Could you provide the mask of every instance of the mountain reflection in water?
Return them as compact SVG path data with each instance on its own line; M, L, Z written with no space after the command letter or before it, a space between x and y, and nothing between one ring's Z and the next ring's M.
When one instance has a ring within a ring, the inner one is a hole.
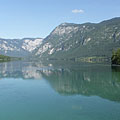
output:
M115 101L120 102L120 69L115 67L112 68L109 66L100 65L80 66L76 69L76 67L67 68L57 67L53 67L55 66L51 64L47 65L43 65L42 63L26 62L11 62L7 63L0 63L0 79L3 78L22 78L25 80L30 79L41 80L43 77L55 91L62 95L66 95L68 96L75 95L94 96L99 96L99 97L113 101Z

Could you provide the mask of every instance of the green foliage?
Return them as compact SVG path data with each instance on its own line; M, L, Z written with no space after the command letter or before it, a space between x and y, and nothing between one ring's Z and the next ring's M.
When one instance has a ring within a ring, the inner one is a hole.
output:
M114 64L120 65L120 47L117 51L113 51L113 54L111 60L113 65Z
M11 59L11 57L2 55L0 55L0 62L10 61Z
M0 56L0 62L7 62L13 60L21 60L21 58L16 57L12 57L1 55Z

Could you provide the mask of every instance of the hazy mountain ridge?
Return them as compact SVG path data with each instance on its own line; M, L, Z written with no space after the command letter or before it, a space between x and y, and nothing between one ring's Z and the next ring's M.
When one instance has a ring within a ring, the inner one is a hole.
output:
M32 53L32 51L36 49L42 42L43 39L41 38L30 38L16 39L4 39L0 38L0 54L11 56L21 57L23 56L27 56L27 55Z
M50 34L50 35L45 38L43 43L39 46L39 48L34 51L35 55L40 58L47 58L54 59L52 58L59 59L57 58L63 59L67 59L83 57L99 56L99 57L103 56L104 57L111 57L112 53L113 50L119 48L120 46L120 18L118 17L119 18L115 18L98 23L91 23L77 24L67 23L63 23L54 29Z

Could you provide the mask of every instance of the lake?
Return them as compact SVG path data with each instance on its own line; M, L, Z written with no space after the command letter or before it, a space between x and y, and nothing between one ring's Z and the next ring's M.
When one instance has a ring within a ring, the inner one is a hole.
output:
M120 120L120 67L112 67L106 64L98 64L76 63L69 62L63 63L59 63L59 64L55 62L51 63L50 62L46 63L38 62L27 62L18 61L14 62L10 62L0 63L0 120Z

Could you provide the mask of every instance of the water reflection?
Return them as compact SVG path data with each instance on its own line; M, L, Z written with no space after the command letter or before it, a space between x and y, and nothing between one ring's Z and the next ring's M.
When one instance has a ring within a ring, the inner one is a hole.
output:
M7 63L0 63L0 78L22 78L26 80L27 79L35 79L39 80L43 78L45 79L56 92L62 95L75 95L94 96L99 96L99 97L113 101L115 101L120 102L120 69L118 68L112 68L109 66L105 66L99 65L101 66L96 65L92 66L80 66L76 68L76 67L67 68L57 67L53 67L55 66L51 64L47 65L43 65L42 63L26 62L11 62Z
M38 64L38 65L37 67L36 64L32 63L24 62L18 61L20 62L12 62L0 63L0 78L16 78L31 79L41 79L41 74L37 72L37 68L40 67L44 67L42 66L38 66L40 65L42 64Z
M89 71L69 70L59 70L48 72L50 73L49 75L43 72L41 72L43 77L48 81L54 90L63 95L74 95L79 94L87 96L100 96L100 97L114 101L120 101L120 82L116 72L111 73L113 72L110 70L109 69L111 68L108 68L108 71L104 69L102 70L104 71L94 70Z

